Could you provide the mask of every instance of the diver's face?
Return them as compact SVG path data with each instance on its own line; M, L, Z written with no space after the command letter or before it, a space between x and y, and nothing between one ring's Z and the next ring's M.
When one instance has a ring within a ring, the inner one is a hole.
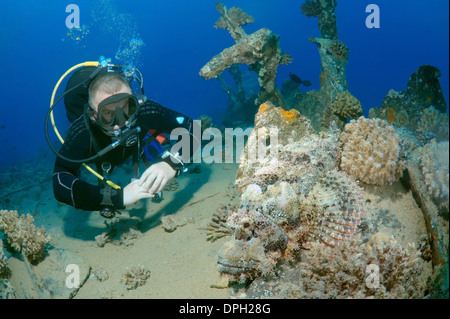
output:
M108 124L112 123L114 120L115 114L117 107L121 108L125 114L129 115L129 100L127 97L126 99L113 103L108 104L103 106L100 113L101 119L102 122Z
M125 99L120 101L103 106L101 111L102 121L108 123L113 121L114 116L116 108L120 106L126 115L129 111L128 107L128 103L129 99ZM113 95L113 94L109 94L99 90L96 94L91 106L95 111L98 115L99 104L107 98ZM114 94L125 93L132 94L131 90L127 86L123 85L121 89ZM120 129L119 125L114 125L114 132ZM128 120L124 125L129 125ZM111 135L106 133L104 134Z

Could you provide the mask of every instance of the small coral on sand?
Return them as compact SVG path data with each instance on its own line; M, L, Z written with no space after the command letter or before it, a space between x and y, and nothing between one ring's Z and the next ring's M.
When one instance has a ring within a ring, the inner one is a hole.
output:
M26 216L22 215L20 217L17 211L0 210L0 230L5 233L7 241L15 251L22 253L32 262L38 261L43 255L46 244L50 242L51 238L45 231L44 227L36 228L34 224L34 218L28 214Z
M149 277L150 277L151 272L144 267L139 265L137 266L132 266L132 267L128 269L123 278L123 281L127 287L128 290L135 289L140 286L144 285Z

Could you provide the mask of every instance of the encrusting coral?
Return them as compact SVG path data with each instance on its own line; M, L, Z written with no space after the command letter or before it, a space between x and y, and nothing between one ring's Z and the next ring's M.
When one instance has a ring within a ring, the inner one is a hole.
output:
M350 176L355 179L368 184L374 184L378 185L391 184L398 180L403 171L403 164L400 159L400 141L399 136L395 133L393 128L385 121L380 119L368 119L361 117L357 120L353 120L345 126L345 131L341 134L340 141L342 148L340 168Z
M34 218L28 214L26 216L22 215L19 217L18 211L0 210L0 230L5 233L7 241L12 248L18 252L21 253L27 257L30 262L35 262L42 258L46 244L50 242L51 238L45 231L44 227L36 228L34 224Z

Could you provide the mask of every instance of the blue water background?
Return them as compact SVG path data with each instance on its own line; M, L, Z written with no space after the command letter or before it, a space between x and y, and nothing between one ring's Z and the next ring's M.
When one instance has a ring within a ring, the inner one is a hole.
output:
M12 164L48 151L44 135L44 120L49 106L51 93L58 79L70 67L81 62L95 60L101 55L114 58L120 44L120 38L128 29L117 30L117 20L100 26L98 20L108 14L130 14L135 18L137 28L130 31L128 37L138 36L145 44L142 48L140 59L136 64L144 74L146 92L149 98L194 118L207 113L220 125L221 113L226 107L227 98L216 79L205 80L199 76L199 70L215 55L235 42L226 30L214 28L214 23L220 16L211 0L90 1L84 0L70 1L52 0L38 1L0 1L0 60L1 64L0 141L0 172ZM449 96L449 2L445 0L426 1L422 0L339 0L336 12L339 37L350 49L347 77L350 92L360 100L366 116L370 107L379 106L389 89L405 90L410 75L421 65L427 64L435 66L443 72L440 80L447 103ZM320 36L316 18L308 18L300 12L301 0L223 0L227 7L237 6L254 17L255 22L244 27L249 34L263 27L270 29L281 36L281 49L291 54L293 63L279 67L277 81L280 88L290 71L312 82L310 89L319 89L320 60L316 46L307 40L309 36ZM70 14L65 12L66 6L72 3L79 5L81 25L86 25L89 31L81 41L73 40L67 36L66 17ZM376 3L381 10L381 29L369 29L365 27L366 5ZM64 136L69 124L65 116L64 104L60 102L54 111L58 129ZM101 3L109 3L108 10L92 10ZM52 133L52 140L58 148L58 142Z

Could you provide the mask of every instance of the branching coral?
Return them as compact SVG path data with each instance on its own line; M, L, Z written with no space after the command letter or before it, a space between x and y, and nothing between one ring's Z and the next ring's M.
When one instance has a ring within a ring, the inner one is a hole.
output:
M403 168L403 163L399 160L400 150L400 139L391 126L385 121L378 119L368 119L361 117L357 120L353 120L345 126L345 130L342 134L340 140L342 148L340 168L353 178L369 184L374 184L378 185L391 184L401 176Z
M343 91L337 95L333 102L333 112L340 117L345 119L350 118L359 118L362 114L362 106L360 102L348 91Z
M0 230L5 233L8 242L14 250L23 254L32 262L38 261L43 255L46 244L50 242L51 238L45 231L44 227L36 228L34 224L34 218L29 214L19 216L17 211L0 210Z

